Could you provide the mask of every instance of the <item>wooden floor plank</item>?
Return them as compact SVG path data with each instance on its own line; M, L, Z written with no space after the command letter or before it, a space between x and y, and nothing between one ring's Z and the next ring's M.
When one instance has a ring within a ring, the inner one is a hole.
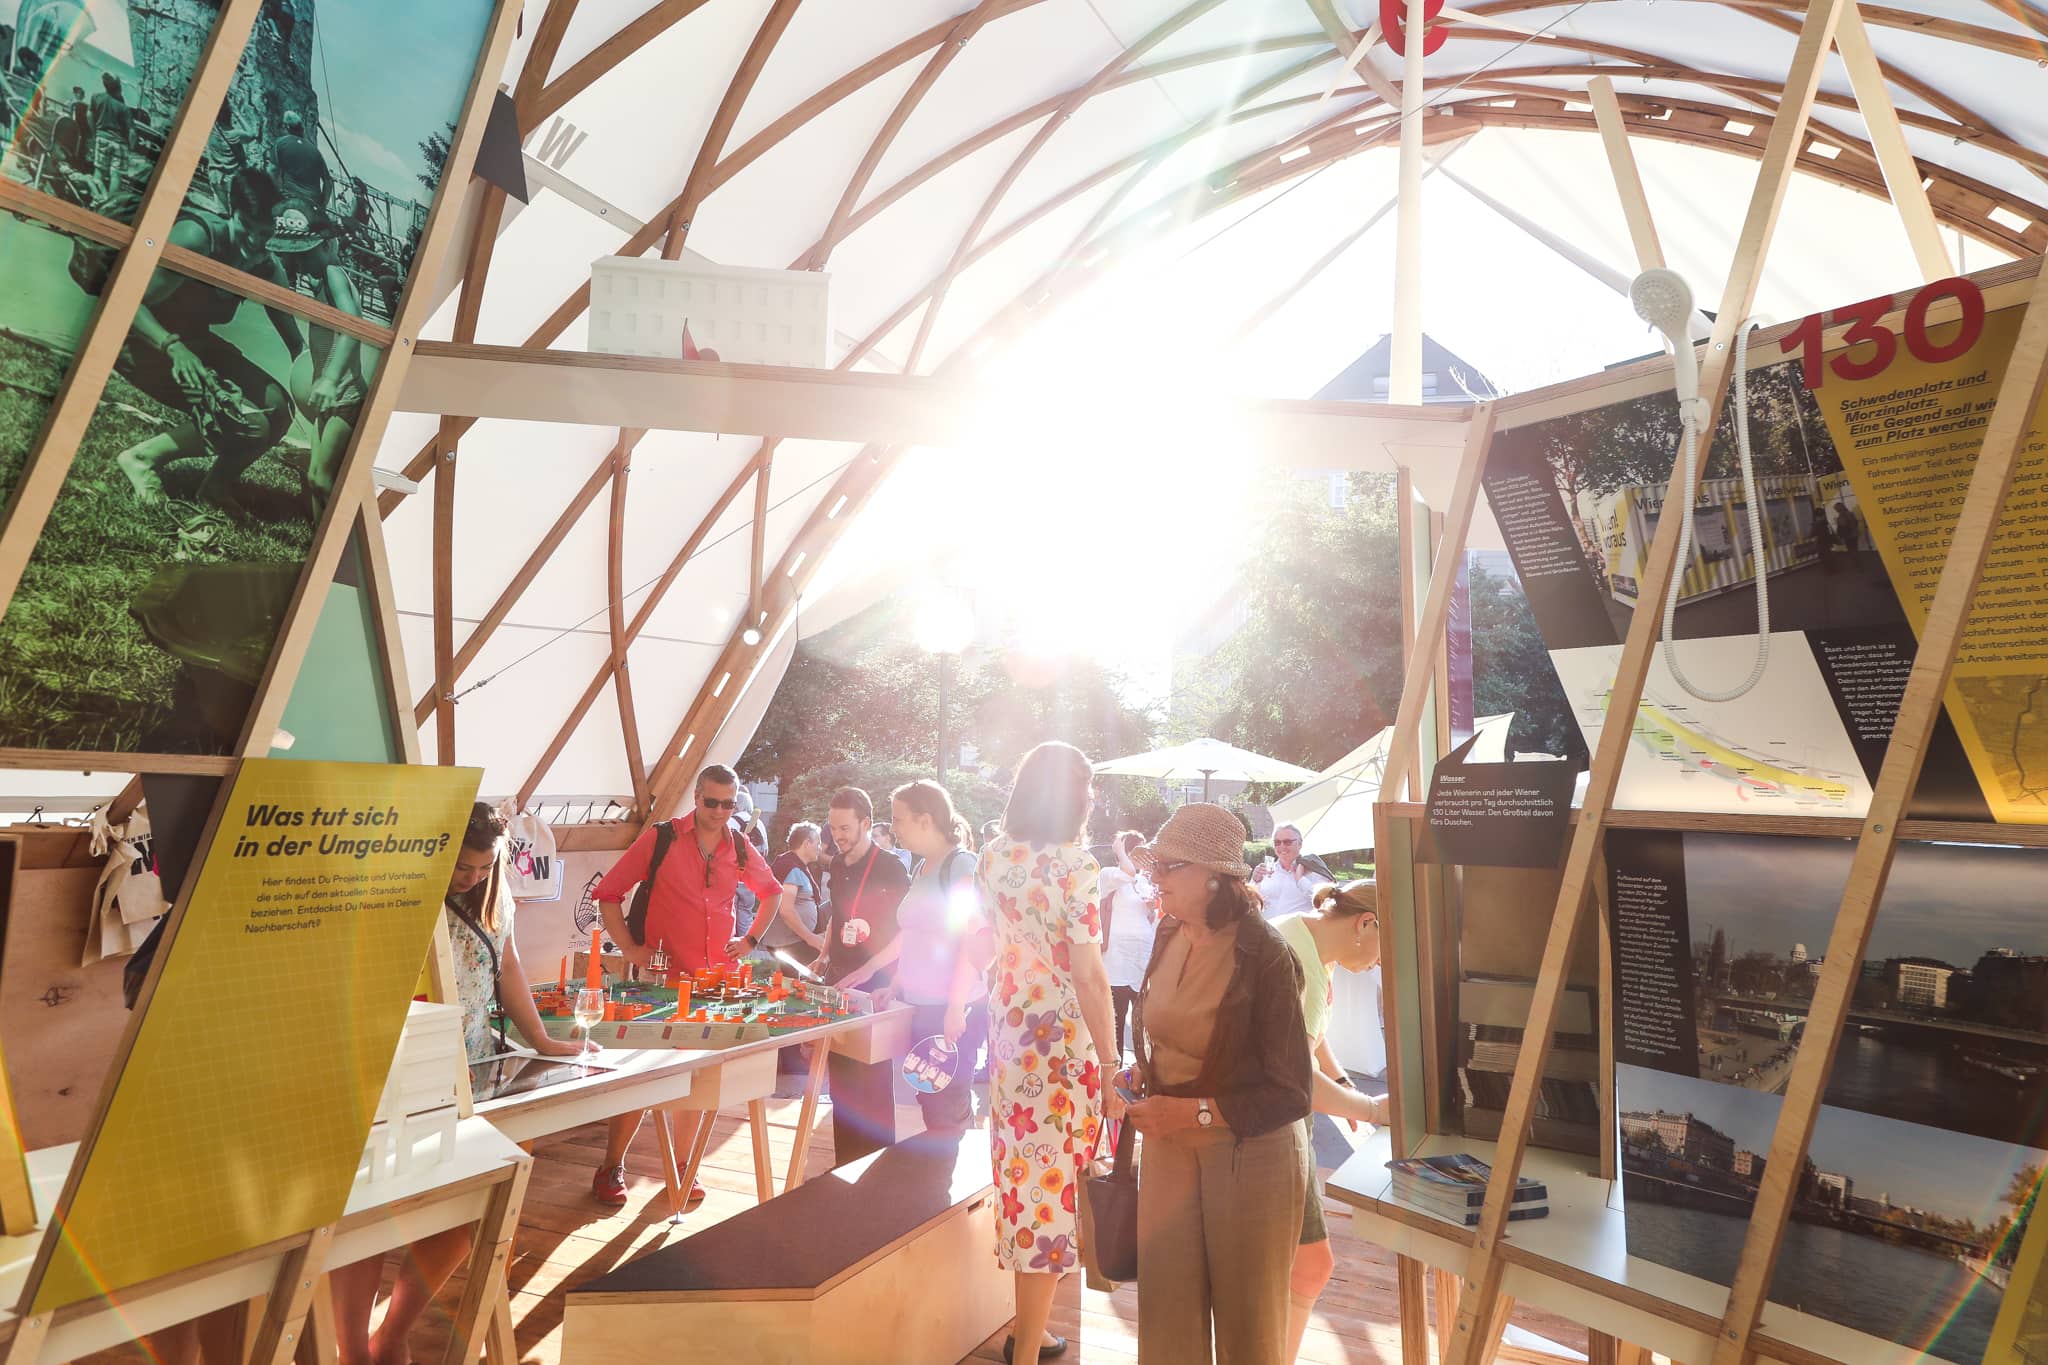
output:
M622 1208L601 1207L590 1197L590 1179L606 1145L604 1124L592 1125L539 1140L508 1277L522 1365L562 1365L562 1294L630 1260L753 1207L755 1200L752 1136L745 1111L719 1115L699 1178L707 1190L706 1203L681 1226L670 1225L653 1132L644 1129L627 1155L627 1204ZM1393 1257L1358 1235L1347 1210L1335 1209L1329 1221L1338 1270L1318 1304L1299 1360L1312 1365L1400 1359ZM1088 1291L1077 1274L1062 1282L1049 1327L1074 1343L1065 1360L1080 1365L1128 1365L1136 1360L1137 1290L1131 1285L1109 1295ZM412 1356L419 1361L439 1358L463 1285L459 1272L412 1334ZM783 1096L768 1100L769 1143L777 1172L787 1167L801 1097ZM1518 1306L1514 1324L1582 1353L1588 1344L1582 1327ZM827 1102L807 1149L805 1171L814 1176L830 1168L832 1145ZM149 1357L135 1346L90 1356L91 1365L145 1365ZM967 1358L976 1362L1000 1362L1006 1330L996 1333ZM899 1133L915 1132L921 1125L916 1108L898 1110ZM387 1287L396 1270L395 1257L386 1268Z

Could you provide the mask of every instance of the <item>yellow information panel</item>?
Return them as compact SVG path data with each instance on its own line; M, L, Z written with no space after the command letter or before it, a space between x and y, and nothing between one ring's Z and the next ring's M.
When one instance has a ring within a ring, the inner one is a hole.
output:
M1844 378L1834 370L1815 396L1896 593L1916 634L1921 632L2023 315L2020 307L1989 311L1966 346L1961 321L1934 325L1915 337L1919 350L1940 359L1920 359L1911 345L1894 344L1893 361L1868 379ZM2048 823L2048 439L2048 399L2034 416L1960 647L1947 697L1948 711L1995 819L2023 823Z
M76 1183L31 1311L62 1306L309 1230L342 1215L481 775L476 769L249 759L240 767L123 1071Z

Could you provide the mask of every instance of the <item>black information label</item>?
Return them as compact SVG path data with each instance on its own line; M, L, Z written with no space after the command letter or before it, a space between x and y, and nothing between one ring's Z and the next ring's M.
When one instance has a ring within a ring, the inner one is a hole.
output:
M1445 757L1437 766L1431 782L1426 812L1429 839L1423 852L1426 861L1485 866L1554 867L1562 848L1577 771L1576 765L1558 762L1466 763L1476 736Z

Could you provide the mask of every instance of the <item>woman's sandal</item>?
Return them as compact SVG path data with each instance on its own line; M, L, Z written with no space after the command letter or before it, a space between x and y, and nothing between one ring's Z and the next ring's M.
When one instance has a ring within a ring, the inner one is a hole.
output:
M1060 1356L1065 1353L1068 1347L1067 1338L1054 1335L1049 1343L1041 1345L1038 1356L1043 1359ZM1014 1361L1015 1340L1014 1336L1006 1337L1003 1353L1004 1362Z

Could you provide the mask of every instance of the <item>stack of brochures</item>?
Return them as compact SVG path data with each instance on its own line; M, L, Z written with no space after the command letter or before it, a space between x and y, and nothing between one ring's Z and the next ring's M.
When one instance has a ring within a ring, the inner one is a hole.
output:
M1468 1154L1453 1154L1387 1162L1392 1175L1392 1193L1396 1200L1469 1227L1479 1223L1492 1170L1488 1163ZM1518 1179L1509 1216L1510 1221L1537 1218L1547 1214L1547 1188L1540 1182L1524 1177Z

